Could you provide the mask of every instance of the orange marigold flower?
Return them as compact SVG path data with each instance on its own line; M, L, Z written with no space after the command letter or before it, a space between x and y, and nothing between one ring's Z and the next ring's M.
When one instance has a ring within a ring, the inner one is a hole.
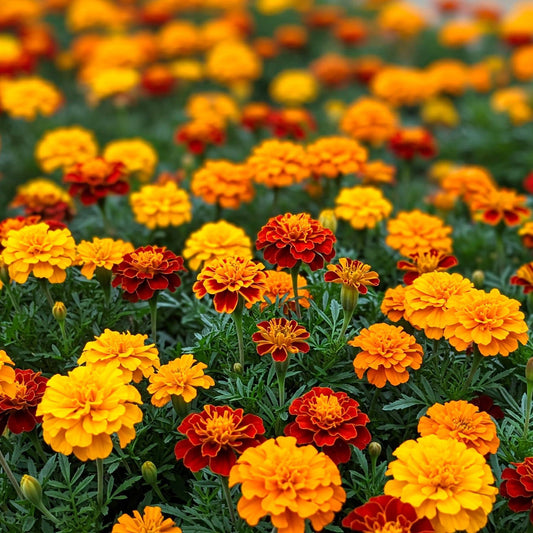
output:
M440 439L434 434L414 440L409 440L401 444L392 454L398 458L390 463L386 474L394 478L385 484L385 493L399 498L415 508L419 517L428 517L435 531L446 533L465 530L472 532L480 531L485 525L498 491L493 485L494 479L489 466L481 454L473 449L469 449L464 443L450 439Z
M517 194L516 191L509 189L498 189L494 188L487 191L482 194L475 195L471 200L469 205L473 218L491 225L496 225L502 221L508 226L514 226L521 223L531 215L531 210L525 206L527 200L526 196Z
M308 43L309 37L307 30L302 26L293 24L278 26L273 34L276 41L280 46L288 49L297 50L305 48Z
M373 55L364 55L353 59L352 66L353 74L358 81L363 84L369 84L377 73L385 66L384 62L381 57Z
M216 222L204 224L200 229L190 235L186 241L183 253L184 258L188 260L189 267L193 270L198 270L204 265L216 258L230 256L238 256L247 259L252 259L251 241L243 229L224 220Z
M152 533L182 533L181 529L175 526L175 522L169 518L165 519L161 512L160 507L154 506L145 506L142 516L137 510L133 510L133 517L124 513L119 517L117 522L113 527L111 533L137 533L141 532Z
M468 20L450 20L443 25L440 29L438 38L440 43L445 46L454 48L467 46L479 40L483 33L482 26L478 21Z
M278 110L272 110L269 115L268 120L268 124L274 135L279 138L291 138L297 140L303 140L310 134L316 130L316 123L312 114L307 110L300 108L286 108Z
M185 403L190 403L197 395L197 388L201 387L205 389L212 387L215 383L212 377L203 374L208 365L200 362L197 362L192 354L185 354L164 365L162 365L156 373L151 374L149 378L150 384L147 389L152 396L151 403L157 407L162 407L171 401L173 397L181 397Z
M199 299L208 294L214 295L213 302L216 311L230 313L234 312L240 298L247 302L254 303L261 300L265 287L265 280L264 265L241 257L222 257L214 259L207 264L198 275L197 280L193 286L194 295Z
M307 147L308 160L311 171L316 177L324 176L328 178L336 178L342 175L355 174L363 169L368 156L368 151L355 140L339 136L323 137Z
M242 111L241 122L242 126L252 131L255 131L267 125L272 110L269 105L263 102L252 102L245 105Z
M0 253L4 248L2 242L7 236L8 233L12 230L18 230L26 226L38 224L41 220L41 217L37 215L27 216L22 216L18 216L4 219L5 220L0 221Z
M2 259L7 266L10 278L18 283L25 283L30 273L39 278L47 279L51 283L63 283L66 278L66 269L74 264L75 258L75 242L69 229L50 229L49 225L43 222L38 224L26 226L18 230L11 230L1 244L5 247L2 253Z
M252 414L244 414L243 408L234 410L228 406L221 406L205 405L202 412L189 414L177 428L180 433L185 434L187 438L178 442L175 446L174 451L177 460L183 459L184 465L195 473L208 465L213 473L228 477L231 469L237 461L236 454L240 455L247 449L255 447L266 440L263 436L265 429L261 418Z
M533 77L533 45L531 45L520 47L514 51L511 58L511 66L515 77L519 80L525 82L530 81Z
M315 77L324 85L328 87L337 87L342 86L348 83L351 77L352 69L349 59L336 53L329 53L323 55L314 61L310 67Z
M455 256L433 249L418 253L410 254L411 261L401 260L397 262L397 269L408 271L403 278L403 282L407 285L411 285L420 275L429 272L439 272L447 270L457 265L458 262Z
M528 337L528 327L524 319L524 315L519 309L521 303L502 294L495 288L488 293L481 290L471 290L464 294L451 297L448 302L449 311L446 316L447 322L444 333L447 340L458 350L465 350L472 342L476 345L482 355L487 356L501 355L507 356L518 348L519 343L526 344Z
M341 131L357 140L370 143L375 146L380 146L386 141L391 138L397 128L398 122L398 118L394 111L385 103L377 99L369 97L362 97L347 108L342 118L340 125Z
M300 183L310 176L309 159L303 147L290 141L281 141L274 139L264 141L261 145L255 147L246 163L255 182L266 185L268 187L286 187L296 183Z
M533 261L520 267L515 275L510 278L510 283L514 285L519 285L523 287L524 294L527 294L533 291Z
M318 221L312 219L310 215L306 213L295 214L287 213L283 215L279 215L270 219L259 231L256 246L258 250L264 249L264 258L271 263L282 268L292 268L300 262L307 264L312 271L322 268L325 262L331 261L335 254L333 246L336 241L334 234L328 229L323 228Z
M395 183L396 168L380 160L374 160L366 163L360 173L363 185L370 185L393 184Z
M274 361L279 362L284 362L292 355L300 352L305 353L309 352L310 347L305 341L310 335L304 327L299 324L294 320L288 320L284 318L274 318L268 321L264 321L257 324L258 331L252 335L252 340L257 344L256 348L259 355L271 354Z
M109 366L98 368L80 366L69 372L67 376L55 375L49 379L44 396L37 409L37 415L43 417L43 438L56 452L68 455L72 453L82 461L107 458L113 449L112 434L118 434L120 447L124 448L135 436L134 425L142 421L142 411L136 404L142 404L141 395L134 386L125 383L120 369Z
M389 148L398 158L410 161L417 155L423 158L431 158L435 156L437 152L436 141L429 131L420 127L411 127L398 130L389 140Z
M428 409L426 415L419 420L418 431L422 437L429 435L435 435L441 439L453 439L464 443L467 447L475 450L483 456L489 453L493 454L497 452L500 441L497 435L497 429L489 414L480 410L477 406L463 400L447 402L443 404L436 403Z
M526 222L518 231L518 235L521 237L523 245L528 248L533 248L533 222Z
M175 134L175 140L177 144L186 144L188 151L194 154L198 155L203 153L208 145L220 145L224 143L226 138L224 122L217 116L204 116L196 118L185 124L179 127Z
M339 265L328 264L327 267L328 272L325 273L324 278L326 282L338 283L344 285L353 290L357 290L360 294L367 294L369 285L375 286L379 285L379 275L375 272L370 270L371 266L360 261L342 257L339 260Z
M365 40L368 34L367 22L364 19L356 17L348 17L346 18L341 18L333 28L333 32L335 37L344 44L349 46L358 44Z
M338 468L330 458L311 445L298 447L294 437L277 437L245 451L230 472L229 486L241 483L242 496L237 507L240 516L251 526L256 526L263 516L270 515L272 523L279 533L303 532L306 519L310 519L313 529L320 531L333 520L335 512L340 510L346 498L346 494L341 485L341 478Z
M186 108L186 113L192 118L201 118L215 115L225 123L237 123L241 115L238 103L226 93L213 91L211 92L198 92L191 95L187 101Z
M394 33L403 38L409 38L416 35L427 25L422 12L419 7L403 1L396 1L387 4L381 11L377 21L380 28L385 31Z
M356 186L351 188L343 188L335 200L335 214L338 218L349 221L351 226L355 229L359 230L367 228L375 228L379 222L388 217L392 211L393 207L380 190L374 187Z
M405 292L405 312L404 316L408 322L417 328L423 329L426 336L432 339L439 339L443 337L449 311L449 300L452 296L473 290L473 283L457 273L450 274L445 272L433 272L423 274L415 279L412 284L408 286Z
M392 248L399 251L403 256L409 256L415 253L433 249L449 253L451 252L452 240L449 236L452 231L451 226L445 226L442 220L438 217L424 213L418 209L408 212L400 212L396 218L388 221L387 226L387 231L386 244Z
M164 57L186 56L194 54L200 47L200 36L198 28L188 21L182 20L172 20L162 27L157 37L157 44L159 49Z
M172 181L167 181L166 183L145 185L137 192L133 192L130 197L130 202L135 218L137 222L144 225L150 229L154 229L158 227L179 226L191 221L192 217L192 206L187 193L184 189L180 189L176 183Z
M377 323L361 331L358 336L347 343L362 350L353 361L355 372L360 380L367 371L368 381L381 389L388 382L395 386L408 381L409 377L408 368L417 369L421 366L423 354L422 347L416 343L416 339L404 331L402 327L389 325L384 323Z
M95 337L95 341L87 342L81 355L77 362L79 366L84 363L97 369L110 365L121 370L125 382L133 381L138 384L142 379L151 376L160 365L159 353L154 343L145 346L144 342L149 336L140 334L133 335L129 332L123 333L107 329L100 335Z
M476 166L461 166L446 173L443 178L440 184L446 192L461 197L468 204L474 196L487 194L490 190L494 189L496 185L491 175L486 169Z
M77 246L77 253L76 264L82 265L81 272L87 279L92 279L95 271L104 270L111 271L114 265L119 264L122 260L124 255L133 251L134 249L133 245L120 239L116 240L109 238L103 238L93 237L92 241L81 241Z
M4 350L0 350L0 394L12 397L16 394L17 387L16 387L15 383L16 373L15 375L14 363L8 355Z
M191 183L191 191L195 196L199 196L207 203L212 204L216 204L223 208L238 209L242 203L251 201L254 196L254 190L252 182L252 176L247 165L242 165L236 164L223 160L217 161L208 161L198 170L194 174Z
M381 312L387 316L392 322L397 322L405 316L405 297L406 287L402 285L398 285L397 287L387 289L381 304Z

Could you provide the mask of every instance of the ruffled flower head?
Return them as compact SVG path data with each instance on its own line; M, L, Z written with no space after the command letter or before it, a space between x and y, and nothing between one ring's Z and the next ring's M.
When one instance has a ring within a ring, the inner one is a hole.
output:
M306 341L310 335L304 327L300 325L294 320L288 320L284 318L274 318L269 321L260 322L257 326L259 331L252 335L252 339L256 344L258 354L262 356L271 353L273 361L280 362L284 362L293 354L301 352L308 353L310 348Z

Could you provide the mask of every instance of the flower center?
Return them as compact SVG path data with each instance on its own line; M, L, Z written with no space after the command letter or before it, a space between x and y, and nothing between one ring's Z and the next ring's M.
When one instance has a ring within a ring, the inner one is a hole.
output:
M206 421L205 431L209 440L214 441L221 445L224 445L231 441L235 436L235 425L233 419L229 413L225 412L222 417L216 414L211 418Z
M314 402L310 404L309 409L315 423L320 427L324 429L328 429L340 425L343 419L342 415L343 413L343 409L339 402L337 397L332 395L321 395L316 397Z
M136 269L140 271L145 273L152 274L159 268L163 259L163 255L160 253L155 253L152 251L144 251L144 252L131 253L132 264L135 265Z
M452 421L457 429L464 432L468 432L472 431L472 424L470 419L467 419L459 417L460 418L452 418Z
M453 466L449 465L439 465L431 474L431 476L428 482L431 485L436 488L446 489L455 487L458 483L457 474Z
M374 533L405 533L405 528L397 521L394 522L388 522L381 526L380 526L376 522L375 526Z
M275 480L279 489L284 490L282 491L294 490L294 486L298 484L301 478L301 472L291 464L281 464L276 471L275 476Z
M101 182L105 179L109 172L109 166L107 162L101 159L95 159L84 163L82 170L83 174L87 177L89 181Z

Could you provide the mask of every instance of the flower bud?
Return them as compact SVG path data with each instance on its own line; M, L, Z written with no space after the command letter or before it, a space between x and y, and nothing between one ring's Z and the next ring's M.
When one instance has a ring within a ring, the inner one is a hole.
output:
M144 479L148 484L153 485L157 483L157 477L158 473L157 468L154 463L150 461L147 461L142 464L141 471Z
M382 449L382 446L378 443L379 442L373 441L369 444L368 449L368 451L371 458L377 459L381 453Z
M343 284L341 288L340 297L341 302L343 309L346 313L353 313L353 312L357 305L359 296L359 292L358 290Z
M241 363L236 362L233 366L233 371L238 374L242 374L243 373L243 369Z
M482 289L484 285L485 277L484 272L481 270L477 270L473 272L472 276L472 280L474 284L474 286L478 289Z
M10 281L10 278L7 265L6 266L0 255L0 282L4 284L5 285L9 285Z
M333 209L323 209L320 213L318 218L319 222L324 228L329 229L334 233L336 232L337 228L337 219Z
M528 361L526 365L525 372L525 376L528 383L528 384L533 385L533 357L531 357Z
M23 494L26 499L31 502L34 506L39 508L42 504L42 489L40 484L38 480L31 475L25 474L22 478L20 482L20 487Z
M54 307L53 305L52 313L55 319L60 323L65 321L67 313L67 311L66 307L64 303L59 301L60 302L55 302Z

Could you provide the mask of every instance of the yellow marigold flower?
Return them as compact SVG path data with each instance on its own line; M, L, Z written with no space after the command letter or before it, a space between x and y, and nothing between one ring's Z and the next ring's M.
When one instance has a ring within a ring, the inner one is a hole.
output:
M453 439L464 443L467 447L475 450L483 456L489 453L493 454L497 452L500 441L497 435L497 429L495 424L488 413L481 410L475 405L460 399L460 401L452 401L442 404L437 403L428 409L426 415L419 420L418 431L422 437L429 435L435 435L441 439Z
M395 1L384 6L379 15L377 21L380 28L385 31L394 33L403 38L409 38L414 36L421 32L427 24L421 12L418 7L407 2Z
M479 40L483 34L482 27L478 21L472 20L450 20L441 27L438 35L439 41L442 45L455 48L462 47L472 44Z
M449 160L438 160L431 165L429 169L429 176L431 180L441 185L444 179L452 172L458 168L454 162Z
M83 265L80 273L88 279L92 279L96 269L103 269L111 271L113 267L121 262L124 255L133 251L134 247L131 243L122 241L121 239L116 240L109 238L103 238L93 237L92 241L82 240L77 246L77 251L76 264Z
M272 100L282 105L292 107L298 107L312 102L317 98L319 89L319 84L313 75L306 70L291 69L282 71L274 77L270 84L269 90Z
M119 439L120 447L124 448L135 436L134 425L142 421L142 411L136 404L142 403L140 394L135 387L125 383L121 370L112 366L94 368L81 366L69 372L67 376L55 375L49 379L43 398L37 409L37 416L42 416L43 439L57 452L66 455L73 454L82 461L108 458L113 446L111 435L116 433Z
M157 373L152 374L149 379L150 383L147 390L152 395L151 402L155 407L162 407L171 401L173 396L182 397L184 402L189 403L197 396L197 388L201 387L207 389L215 385L214 381L211 377L204 374L207 365L201 362L197 362L192 354L183 354L182 356L160 367Z
M498 490L493 486L494 478L490 469L483 456L473 449L468 449L464 443L450 439L441 439L434 435L429 435L416 440L410 440L401 444L393 453L398 459L391 462L386 473L394 478L385 484L385 494L397 497L414 507L418 515L428 517L437 533L451 533L465 530L470 533L477 532L485 526Z
M143 139L139 138L123 139L112 141L105 146L102 157L106 160L112 162L120 162L124 164L128 174L137 176L141 182L146 182L151 178L158 162L158 155L152 145Z
M200 46L200 37L199 30L190 22L182 20L172 20L162 27L157 37L157 44L160 51L164 57L188 56L194 54Z
M236 40L231 41L224 41L214 46L207 54L205 67L207 77L221 84L231 86L251 82L259 78L262 72L262 64L260 58L252 48L244 42Z
M484 195L497 186L488 170L477 166L462 166L455 169L451 169L442 179L440 183L443 189L448 193L460 197L468 204L476 195Z
M354 138L360 141L367 142L375 146L379 146L392 137L396 131L398 126L398 118L395 112L385 103L379 100L368 97L362 97L349 106L346 110L342 118L340 125L341 131Z
M473 283L457 273L437 272L428 272L419 276L405 289L405 311L404 316L411 324L417 328L423 329L426 336L432 339L439 339L443 337L449 311L448 302L452 296L473 290Z
M43 15L44 7L45 7L39 0L18 0L15 2L0 2L0 27L10 26L11 25L15 26L30 25L35 23Z
M216 204L223 208L238 209L242 203L249 202L253 199L255 193L252 181L252 177L249 165L236 164L223 160L218 161L208 161L198 170L194 174L191 183L191 192L196 196L200 196L207 204Z
M393 184L395 183L396 168L392 165L390 165L381 160L366 162L361 172L361 176L363 185L370 185Z
M256 7L259 12L263 15L272 16L283 12L294 7L295 0L256 0Z
M335 512L340 510L346 498L346 494L341 485L341 478L338 468L330 458L311 445L298 447L294 437L279 437L275 439L270 439L255 447L247 448L230 471L229 486L241 483L242 496L237 507L240 516L251 526L256 526L263 516L270 515L272 524L279 533L303 532L306 519L309 519L314 530L320 531L333 520Z
M175 78L182 81L193 82L202 80L204 76L204 67L202 63L196 60L190 59L183 59L172 62L169 66L172 73Z
M381 304L381 310L383 314L393 322L397 322L404 317L405 311L405 297L406 287L402 285L395 286L397 287L387 289Z
M40 223L34 225L26 226L18 230L12 230L1 243L5 248L2 253L3 259L8 268L10 278L18 283L25 283L32 272L35 277L48 279L49 283L63 283L66 278L66 269L74 264L75 258L75 242L69 230L65 228L53 230L45 223Z
M494 288L488 293L481 290L472 290L460 295L452 296L447 303L449 311L446 315L446 324L444 335L451 345L460 351L465 350L471 343L475 344L483 356L491 356L498 355L507 356L518 348L519 343L525 345L528 339L528 327L524 319L524 314L519 310L520 302L501 294L499 290Z
M59 128L49 131L38 141L35 151L35 156L42 170L48 174L59 168L66 169L75 164L84 162L89 160L95 158L98 152L98 146L96 141L92 132L83 128L76 126L71 127Z
M0 350L0 397L4 395L11 398L15 396L17 392L17 386L15 382L15 376L14 363L4 350Z
M446 226L440 218L424 213L419 210L414 210L409 212L400 212L396 218L388 221L387 226L387 231L386 244L392 248L399 251L402 255L407 257L415 253L421 253L433 249L444 252L451 252L452 246L452 240L449 236L452 231L452 227Z
M533 45L518 47L513 53L511 59L511 66L515 77L519 80L525 82L530 81L533 77Z
M243 229L225 221L222 220L217 222L204 224L200 229L190 235L186 242L182 254L185 259L187 259L189 266L192 270L198 270L205 264L218 257L237 256L248 259L252 259L252 242Z
M451 100L444 98L432 98L424 103L421 109L421 117L424 124L431 125L443 125L452 128L457 126L460 121L460 117Z
M351 226L355 229L375 228L378 223L388 217L392 211L392 204L385 198L380 190L374 187L354 186L356 187L342 189L335 200L336 207L335 214L338 218L349 221Z
M137 222L144 225L150 229L154 229L158 227L178 226L188 222L192 219L192 206L187 193L184 189L179 189L176 183L172 181L168 181L163 184L144 185L138 192L133 192L130 196L130 203Z
M208 50L219 43L225 41L234 40L232 41L238 40L241 35L241 31L239 29L231 20L223 18L212 19L205 22L200 29L200 45L203 49Z
M164 519L160 507L154 506L146 506L142 515L136 510L133 511L133 517L124 513L119 517L117 522L113 527L111 533L182 533L181 529L175 526L175 522L169 518Z
M508 113L514 125L520 125L533 119L533 110L529 102L529 96L526 90L521 87L509 87L507 88L498 90L493 93L490 101L492 109L501 113Z
M126 383L133 381L138 384L144 377L150 377L160 365L159 353L154 343L145 346L144 342L149 336L140 334L133 335L128 332L123 333L105 329L101 335L95 337L95 341L87 342L81 355L77 362L79 366L85 363L99 371L109 365L120 370Z
M0 101L2 110L8 114L11 118L21 118L27 120L34 120L38 114L45 116L50 116L58 110L63 101L62 95L54 85L46 80L36 77L29 77L12 80L4 80L0 86Z
M265 185L270 188L277 187L286 187L296 183L300 183L310 176L309 160L304 147L290 141L282 141L275 139L270 139L265 141L260 145L255 147L251 155L247 161L248 166L255 182Z
M367 371L368 381L380 389L388 382L395 386L408 381L409 377L408 368L419 369L422 363L423 353L422 347L417 343L415 338L404 331L402 327L389 325L384 323L376 323L362 331L347 344L362 349L353 361L354 369L360 380Z
M87 83L90 93L89 97L91 102L97 103L101 100L113 96L124 95L129 93L139 85L140 79L140 74L135 69L128 67L109 67L111 68L100 69L91 76Z
M224 93L217 92L194 93L188 100L186 106L186 112L192 118L203 118L201 117L216 115L225 122L237 122L240 117L240 111L238 106L234 99Z
M308 158L310 168L313 174L317 176L324 176L328 178L336 178L341 175L355 174L361 170L366 162L368 157L368 151L355 140L338 136L333 136L320 139L307 147Z
M90 29L101 28L119 29L124 27L130 19L129 12L109 0L74 0L69 5L66 17L67 26L71 32L79 32Z

